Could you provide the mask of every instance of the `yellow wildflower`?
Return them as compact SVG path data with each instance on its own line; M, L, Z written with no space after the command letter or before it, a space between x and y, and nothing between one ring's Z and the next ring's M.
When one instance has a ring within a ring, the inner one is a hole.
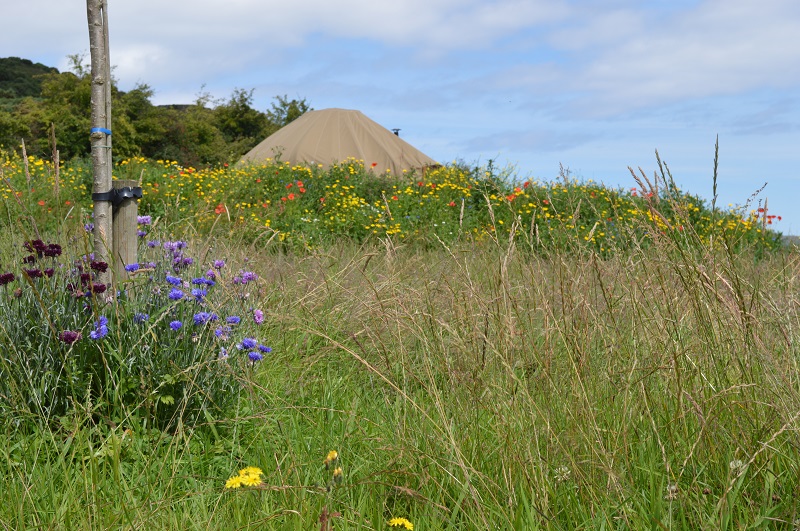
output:
M241 481L242 485L251 487L258 486L262 483L259 475L241 475L239 477Z
M238 475L232 477L228 479L225 485L225 488L238 488L242 486L242 476Z
M403 528L410 531L414 528L413 524L408 520L404 518L393 518L388 521L388 526L391 527Z
M245 468L240 470L239 473L240 476L252 475L253 476L259 476L264 473L263 472L260 468L254 467L247 467Z

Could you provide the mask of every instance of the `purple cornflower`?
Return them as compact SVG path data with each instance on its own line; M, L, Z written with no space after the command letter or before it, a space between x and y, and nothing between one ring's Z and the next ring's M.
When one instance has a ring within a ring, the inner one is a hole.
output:
M226 318L226 323L235 325L240 323L241 319L239 316L230 316Z
M244 284L257 280L258 277L256 273L248 271L245 271L241 273L242 284L243 283Z
M255 339L251 338L244 338L241 343L237 345L240 350L248 350L253 349L257 347L258 343Z
M53 268L46 268L43 272L48 278L52 278L55 272Z
M108 325L108 320L105 316L101 316L98 321L94 322L94 330L91 331L89 335L92 340L96 340L104 338L108 334L108 330L107 323Z
M150 225L152 221L152 217L148 215L144 216L137 216L137 223L141 225Z
M213 270L209 270L205 273L205 277L213 283L216 278L217 274ZM214 284L209 284L212 285Z
M199 325L204 324L211 321L215 321L219 318L216 314L205 312L199 312L193 316L194 324Z
M140 229L138 229L137 232L137 236L140 238L144 238L147 234L148 233Z
M168 295L169 299L174 300L179 300L183 298L184 294L184 292L176 288L171 289L171 290Z
M0 286L4 286L15 280L15 276L12 272L8 272L1 275L0 276Z
M62 248L59 244L51 243L46 246L43 250L44 256L53 257L59 257L62 253Z
M150 240L147 242L147 246L150 248L154 248L160 246L160 241L156 240Z
M225 261L223 260L215 260L213 263L213 267L218 270L221 270L225 265Z
M256 351L250 351L248 354L249 359L254 363L259 362L263 360L263 356L260 352Z
M92 233L94 229L94 224L92 223L86 223L85 225L84 223L84 228L87 233Z
M103 272L107 271L109 265L105 262L99 261L91 261L90 264L90 268L95 271L99 272Z
M77 331L68 330L64 330L58 336L61 341L67 344L72 344L81 339L81 333Z
M99 294L104 293L107 289L107 285L102 283L96 283L90 282L87 287L89 292L96 294Z
M170 284L174 286L177 286L181 285L181 278L170 275L166 275L165 280Z
M262 311L258 309L257 309L253 311L253 319L256 324L262 324L264 320L264 315Z
M228 352L226 348L225 347L221 347L220 349L219 358L225 360L228 358Z
M125 266L125 271L129 272L133 272L137 271L140 267L139 263L133 263Z
M182 322L178 320L174 320L169 323L169 327L174 331L176 331L180 330L183 325L183 323Z
M41 278L43 275L42 271L38 269L23 269L23 272L27 274L30 278Z

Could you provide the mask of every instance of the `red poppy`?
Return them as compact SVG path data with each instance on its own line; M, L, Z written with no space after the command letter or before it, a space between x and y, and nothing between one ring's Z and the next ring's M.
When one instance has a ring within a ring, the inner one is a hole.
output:
M288 198L289 200L293 200L295 199L295 195L294 193L290 193L289 195L288 193Z
M455 207L456 205L457 204L453 201L452 201L447 205L450 207Z
M45 205L45 201L43 200L41 200L37 203L41 206L44 206Z
M221 203L216 206L215 211L216 214L220 214L225 211L225 206Z

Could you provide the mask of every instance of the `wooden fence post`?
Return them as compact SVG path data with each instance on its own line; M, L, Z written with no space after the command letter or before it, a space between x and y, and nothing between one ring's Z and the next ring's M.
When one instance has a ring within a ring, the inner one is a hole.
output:
M137 230L138 206L136 197L123 197L114 208L112 229L113 237L113 251L115 278L116 282L121 282L129 278L129 274L125 269L126 265L137 263L137 255L138 239ZM113 188L118 194L125 189L134 190L138 189L138 180L114 180Z

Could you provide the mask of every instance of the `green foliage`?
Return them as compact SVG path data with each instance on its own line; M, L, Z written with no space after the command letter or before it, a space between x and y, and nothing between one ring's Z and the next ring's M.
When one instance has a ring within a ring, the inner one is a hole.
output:
M151 101L153 90L144 83L127 92L119 91L112 79L112 121L114 156L121 159L140 156L165 160L175 160L184 165L197 167L234 162L264 138L310 109L306 101L277 96L270 110L264 113L253 108L253 90L235 89L228 101L216 102L206 95L200 96L195 104L186 106L154 106ZM11 86L32 86L18 94L0 107L0 146L15 150L24 138L30 153L45 156L51 152L51 123L55 126L61 158L65 160L89 157L90 101L91 91L90 72L82 56L71 56L72 71L61 73L54 69L25 68L24 60L9 59L0 65L0 76L6 75Z
M14 57L0 58L0 107L4 105L4 100L12 100L16 98L31 97L40 97L42 89L42 75L58 72L55 68L49 67L39 63L34 63L30 60Z

